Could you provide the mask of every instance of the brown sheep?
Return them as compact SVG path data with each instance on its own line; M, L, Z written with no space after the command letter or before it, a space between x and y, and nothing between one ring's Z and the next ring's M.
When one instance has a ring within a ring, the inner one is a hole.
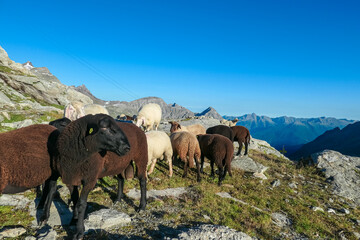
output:
M18 193L42 184L52 175L53 170L51 167L50 155L51 147L55 145L56 136L58 132L55 127L49 125L37 124L0 134L0 193Z
M194 159L195 159L197 170L197 181L199 182L201 181L200 170L200 162L201 152L198 141L197 140L195 135L191 133L187 132L175 132L170 135L171 142L173 149L173 161L177 155L184 163L184 173L182 177L186 177L187 176L187 172L188 164L190 168L194 168Z
M84 217L87 204L87 198L89 193L93 188L102 171L106 165L104 156L110 151L116 152L120 157L130 151L130 146L127 138L122 130L117 124L114 119L107 115L103 114L96 115L88 115L68 124L60 134L56 143L56 152L53 157L56 169L63 181L68 186L78 186L82 185L82 189L79 200L76 205L73 214L73 219L77 221L77 230L74 238L79 239L83 237L84 231ZM46 199L44 212L48 213L41 220L42 224L48 219L50 206L56 189L56 183L57 177L53 177L49 182L49 192Z
M231 168L231 162L233 158L234 148L232 142L227 138L221 135L217 134L206 134L204 135L199 135L197 136L201 150L201 172L203 172L204 156L210 160L211 170L211 176L214 176L214 163L218 166L219 180L218 184L221 185L221 183L225 177L227 170L232 177Z
M242 148L243 142L245 146L245 151L244 155L247 155L248 153L248 146L250 143L250 133L248 129L246 127L242 126L234 126L230 128L232 129L234 136L234 141L237 141L239 145L239 149L237 153L237 155L240 155Z
M172 133L174 132L185 131L193 133L195 135L201 134L205 134L206 132L205 128L200 124L196 124L185 126L181 125L178 123L174 121L170 121L169 123L171 124L170 132Z

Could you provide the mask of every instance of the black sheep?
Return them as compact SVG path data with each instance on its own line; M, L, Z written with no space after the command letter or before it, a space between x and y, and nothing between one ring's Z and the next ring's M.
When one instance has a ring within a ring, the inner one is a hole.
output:
M248 146L250 143L250 133L248 129L246 127L242 126L234 126L230 128L232 129L234 136L234 141L237 141L239 145L239 149L237 153L237 155L240 155L243 143L244 143L245 147L245 151L244 155L247 155L248 153Z
M77 230L74 239L79 239L83 237L84 231L84 217L87 204L87 198L89 193L93 188L104 166L104 156L108 151L112 151L121 156L127 153L130 149L129 143L124 133L116 123L114 119L107 115L104 114L88 115L70 123L65 127L58 137L56 144L56 152L53 157L58 176L53 176L49 181L50 190L45 203L45 209L46 215L41 219L43 224L48 219L50 206L56 189L56 180L60 174L64 183L69 186L78 186L82 185L82 189L79 200L76 205L73 217L73 219L77 219Z
M234 136L232 131L230 127L223 125L218 125L211 127L206 130L206 134L219 134L226 137L232 142L234 141Z

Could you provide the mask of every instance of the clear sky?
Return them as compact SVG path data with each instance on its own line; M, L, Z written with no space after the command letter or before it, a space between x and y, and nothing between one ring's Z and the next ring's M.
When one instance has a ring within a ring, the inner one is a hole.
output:
M45 66L66 85L77 85L85 84L96 97L105 100L131 101L142 97L153 96L161 97L168 103L177 103L195 112L200 112L212 105L221 115L242 115L248 113L271 116L318 117L322 116L360 120L360 1L303 0L265 1L248 0L220 1L205 0L159 1L90 1L34 1L0 0L0 44L14 61L22 63L30 60L36 68Z

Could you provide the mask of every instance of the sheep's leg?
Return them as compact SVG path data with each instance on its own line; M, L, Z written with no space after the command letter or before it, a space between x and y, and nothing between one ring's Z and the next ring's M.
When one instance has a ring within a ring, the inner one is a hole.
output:
M141 194L139 209L138 207L137 211L144 210L145 210L146 206L146 176L138 176L139 178Z
M196 162L197 174L197 182L200 182L201 181L200 168L200 160L198 157L195 162Z
M239 147L239 151L238 149L237 155L240 155L241 154L242 146L243 145L241 141L238 141Z
M153 172L155 165L157 161L156 157L155 159L153 159L151 160L151 164L150 168L148 172L148 176L149 175Z
M210 177L214 177L215 176L214 167L214 160L210 160L211 172L211 173Z
M218 168L219 174L219 178L218 185L220 186L225 176L226 172L226 170L224 173L224 169L223 166L219 166Z
M169 166L169 177L172 177L173 173L172 162L172 157L170 156L166 156L167 161Z
M244 155L247 155L248 153L248 144L249 143L245 142L245 151Z
M87 201L88 195L93 187L94 187L96 182L92 183L94 184L84 184L80 196L79 200L77 203L76 207L78 210L78 216L76 228L77 228L76 232L73 238L74 239L82 239L84 234L85 229L84 224L84 218L87 205Z
M201 166L200 171L203 175L204 172L203 171L204 159L204 155L201 155Z
M186 158L183 160L182 158L182 161L184 161L184 172L182 176L184 178L187 176L188 162Z
M78 216L78 203L77 205L79 198L79 193L78 186L69 186L69 190L70 190L71 197L68 202L68 204L69 206L72 201L73 203L73 216L71 220L70 225L75 225L77 224Z
M114 203L119 202L124 198L124 194L123 192L125 179L124 178L121 174L119 174L117 175L118 179L118 186L117 195L115 200Z
M37 204L37 209L43 209L44 206L48 195L49 194L50 182L50 178L46 180L44 186L43 184L43 189L42 193L41 198L38 205ZM37 186L36 192L37 190L37 194L38 196L38 191L42 191L40 190L40 186Z
M57 185L57 180L59 176L60 175L56 174L53 173L47 181L48 183L48 188L49 190L45 200L44 209L43 215L41 216L39 225L42 226L46 223L50 215L50 208L56 191Z

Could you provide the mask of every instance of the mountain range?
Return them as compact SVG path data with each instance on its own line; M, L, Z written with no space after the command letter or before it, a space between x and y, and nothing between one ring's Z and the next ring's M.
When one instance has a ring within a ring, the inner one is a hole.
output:
M309 157L311 154L319 152L325 150L325 149L337 151L345 155L356 156L360 156L360 122L356 122L348 125L342 129L338 127L327 131L323 134L319 136L314 140L304 145L297 151L290 155L290 158L296 160Z
M259 116L254 113L236 117L234 116L224 116L225 119L231 120L236 118L239 120L237 124L247 127L250 131L251 135L257 139L261 139L266 141L279 150L285 149L287 151L286 156L289 156L297 150L301 148L302 145L314 140L317 137L327 131L337 127L340 129L354 122L353 120L340 119L323 117L315 118L305 118L285 117L287 116L272 118L265 116Z

